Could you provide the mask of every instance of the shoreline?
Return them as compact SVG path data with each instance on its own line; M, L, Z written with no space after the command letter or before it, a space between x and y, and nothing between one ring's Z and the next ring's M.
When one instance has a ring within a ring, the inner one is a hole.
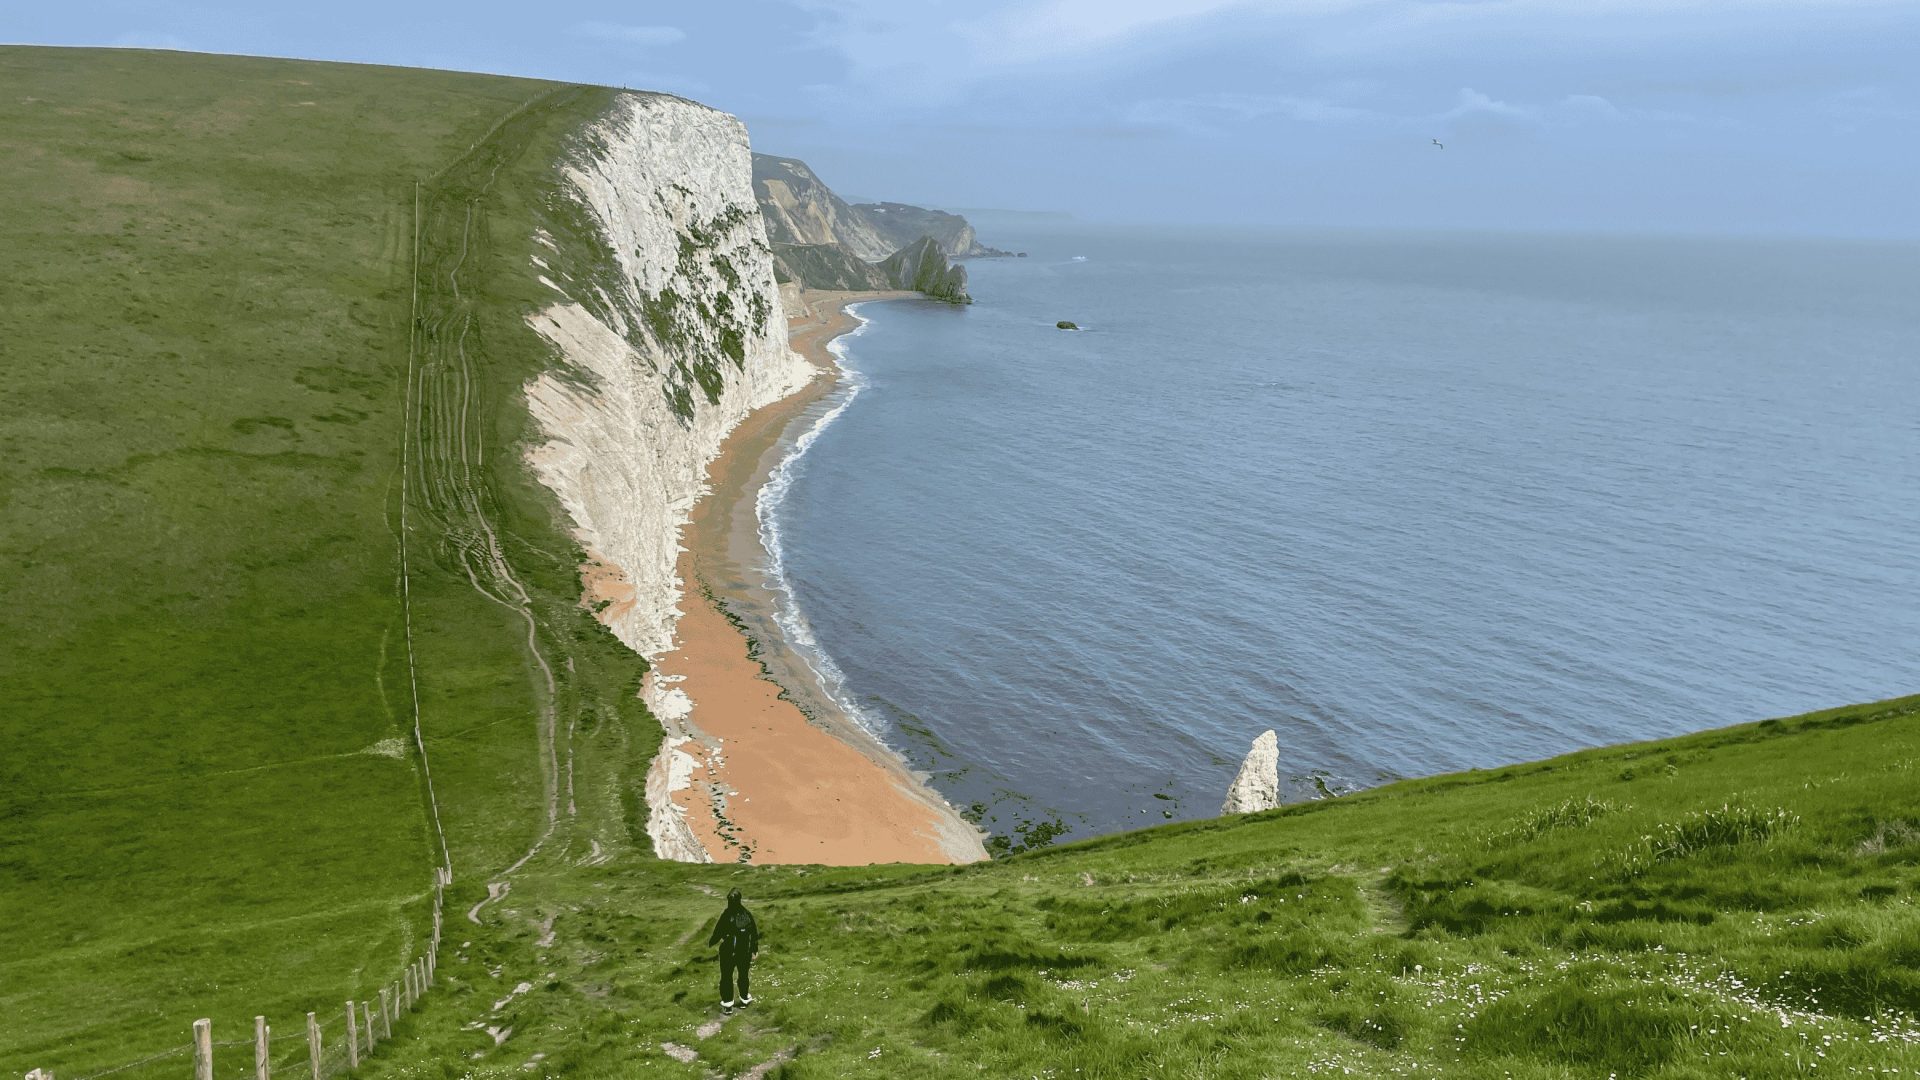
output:
M893 751L845 711L779 627L777 600L766 584L768 562L758 512L760 494L797 439L831 408L842 377L827 344L861 324L846 308L868 301L918 298L909 292L801 292L801 310L789 313L789 344L822 373L797 392L747 415L726 438L707 470L707 489L683 529L676 570L682 615L675 626L673 646L655 660L645 693L669 735L649 780L649 803L679 819L673 830L712 861L852 865L892 862L955 863L986 859L981 835Z

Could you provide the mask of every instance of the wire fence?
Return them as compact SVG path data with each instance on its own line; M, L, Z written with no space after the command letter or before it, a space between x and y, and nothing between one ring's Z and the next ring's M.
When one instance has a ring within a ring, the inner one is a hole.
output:
M393 1035L393 1023L416 1007L434 984L443 928L445 890L453 878L447 867L434 870L432 928L425 950L402 968L397 978L360 1000L348 1000L326 1012L310 1012L277 1025L266 1016L253 1017L251 1037L217 1039L211 1018L198 1019L191 1026L190 1041L128 1062L78 1076L61 1076L57 1080L150 1080L211 1080L251 1076L255 1080L300 1080L327 1080L356 1068ZM26 1073L26 1080L56 1080L54 1072L37 1069Z

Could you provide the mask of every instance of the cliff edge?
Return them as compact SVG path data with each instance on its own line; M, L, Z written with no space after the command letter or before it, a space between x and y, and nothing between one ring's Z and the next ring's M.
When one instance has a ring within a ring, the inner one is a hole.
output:
M527 405L547 439L528 454L537 477L560 499L589 558L596 613L630 648L651 659L672 646L679 591L675 570L679 530L704 487L704 472L728 432L752 410L788 395L814 377L813 369L787 346L784 313L753 189L746 130L735 118L677 98L622 93L603 117L577 135L563 170L563 197L585 222L587 239L548 245L536 267L554 299L527 320L557 351L562 364L526 384ZM649 830L659 855L686 860L706 858L666 796L685 769L676 752L676 721L687 713L683 694L648 680L647 704L667 728L667 740L648 780Z

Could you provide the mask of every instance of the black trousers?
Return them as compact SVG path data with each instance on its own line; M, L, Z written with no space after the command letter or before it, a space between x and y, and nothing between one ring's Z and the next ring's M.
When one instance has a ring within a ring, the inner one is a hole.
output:
M723 949L720 953L720 994L722 1001L731 1002L735 1000L734 991L735 974L737 970L739 995L742 1000L750 996L749 977L752 954L743 951L736 955L732 951Z

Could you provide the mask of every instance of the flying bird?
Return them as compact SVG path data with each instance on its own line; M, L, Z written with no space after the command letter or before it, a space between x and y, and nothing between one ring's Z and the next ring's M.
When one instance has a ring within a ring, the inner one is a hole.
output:
M1436 138L1430 140L1434 146L1444 151L1445 145Z

